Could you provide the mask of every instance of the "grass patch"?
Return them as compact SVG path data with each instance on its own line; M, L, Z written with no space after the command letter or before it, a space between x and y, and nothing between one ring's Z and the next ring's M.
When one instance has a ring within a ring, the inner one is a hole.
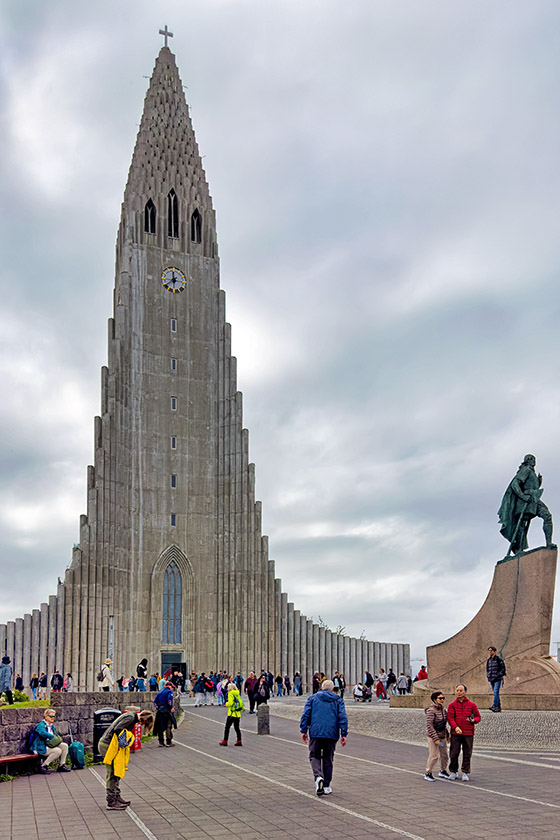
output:
M47 700L39 700L35 701L29 700L25 700L27 701L15 702L11 704L0 705L0 709L21 708L49 708L51 703Z

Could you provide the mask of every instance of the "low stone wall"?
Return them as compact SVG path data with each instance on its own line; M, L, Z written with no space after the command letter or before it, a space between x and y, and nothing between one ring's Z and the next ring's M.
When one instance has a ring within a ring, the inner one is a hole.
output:
M93 714L96 710L107 707L118 709L122 712L131 705L144 709L154 710L153 702L156 692L71 692L51 695L50 700L51 707L56 710L55 728L60 735L64 736L69 733L69 723L74 738L90 747L93 743ZM0 755L11 755L26 752L25 743L30 729L35 726L43 719L45 707L15 708L6 705L0 709ZM176 715L180 710L179 701L176 695L175 707Z

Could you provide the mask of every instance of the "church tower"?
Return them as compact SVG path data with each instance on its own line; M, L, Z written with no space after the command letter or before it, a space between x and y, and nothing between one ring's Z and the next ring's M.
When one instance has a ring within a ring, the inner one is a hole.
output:
M102 371L102 416L95 421L95 464L89 475L88 511L65 585L76 593L66 601L66 630L75 640L65 656L69 670L85 682L111 648L118 673L146 656L154 671L179 661L196 670L233 663L239 668L276 658L267 645L274 644L274 578L270 579L266 548L260 533L260 506L255 504L253 466L248 463L247 433L242 429L241 406L220 288L214 210L174 57L168 47L160 49L146 98L125 192L117 241L114 316L109 323L108 368ZM262 629L262 611L267 618L272 609L273 621Z
M231 357L230 328L225 319L225 297L219 286L219 266L214 210L174 56L166 45L159 52L149 86L125 190L117 239L114 311L108 327L108 363L101 375L101 412L94 422L95 463L88 468L87 514L80 519L80 542L56 594L38 609L0 627L0 651L10 654L19 673L61 670L72 673L78 690L95 689L97 672L107 656L113 660L115 676L134 674L136 664L146 656L150 673L181 662L189 672L225 668L244 673L266 667L284 674L300 671L307 687L314 671L343 671L352 683L367 666L371 672L380 667L409 668L409 645L380 643L339 636L302 615L283 593L261 531L261 504L255 500L254 464L249 463L248 433L242 424L242 394L237 390L235 358Z

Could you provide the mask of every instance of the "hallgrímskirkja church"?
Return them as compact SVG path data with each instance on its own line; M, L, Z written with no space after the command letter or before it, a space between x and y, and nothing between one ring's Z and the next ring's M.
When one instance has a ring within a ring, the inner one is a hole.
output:
M343 672L348 682L356 682L365 668L409 671L409 646L342 637L306 618L287 599L268 554L268 537L261 535L261 503L255 500L255 466L249 462L248 433L242 422L242 396L237 387L235 358L231 356L229 324L225 320L225 297L219 283L219 264L214 211L175 59L167 45L157 56L146 99L125 190L117 241L113 315L108 324L108 365L102 368L101 409L94 422L95 456L87 472L87 514L80 517L80 541L55 595L23 617L0 626L0 655L7 654L27 687L31 673L72 672L77 689L95 689L97 671L107 656L113 660L115 675L135 673L135 665L146 656L150 671L164 671L171 665L183 665L189 672L222 668L244 673L265 668L291 675L300 670L307 687L314 671Z

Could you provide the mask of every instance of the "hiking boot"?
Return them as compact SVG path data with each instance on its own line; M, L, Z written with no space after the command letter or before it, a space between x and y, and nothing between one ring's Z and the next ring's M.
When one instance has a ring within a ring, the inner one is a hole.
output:
M316 792L318 796L322 796L324 793L324 782L323 778L319 777L315 780Z
M116 797L115 802L122 805L126 807L130 806L131 802L130 800L124 800L121 795L120 792Z
M106 806L106 810L121 811L122 811L126 810L127 806L126 805L115 800L110 803L108 802Z
M238 747L242 746L242 742L241 740L237 740L234 745L235 746L240 746Z
M228 743L226 740L223 740L219 742L219 745L227 747Z
M424 780L431 782L435 782L435 778L434 778L432 773L431 772L429 773L425 773L424 776Z

